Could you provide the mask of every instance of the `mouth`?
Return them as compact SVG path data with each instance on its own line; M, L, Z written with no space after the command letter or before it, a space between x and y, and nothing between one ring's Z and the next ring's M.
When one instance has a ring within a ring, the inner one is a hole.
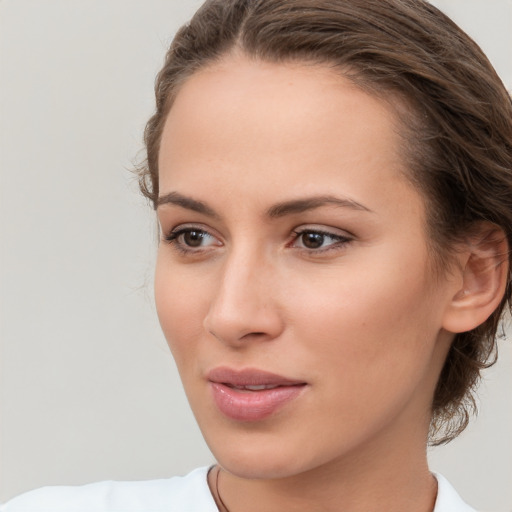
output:
M233 385L229 383L223 383L223 384L232 389L234 389L240 391L261 391L269 389L275 389L282 386L278 385L244 385L240 386L236 385Z
M214 402L221 413L230 419L243 422L260 421L272 415L302 394L307 386L307 382L289 379L276 374L254 369L247 369L239 371L228 368L222 367L213 370L207 375Z

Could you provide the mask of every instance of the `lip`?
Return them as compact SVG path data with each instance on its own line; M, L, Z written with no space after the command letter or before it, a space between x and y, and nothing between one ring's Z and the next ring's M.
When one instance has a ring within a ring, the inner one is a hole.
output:
M237 370L225 367L218 367L209 372L207 376L214 401L220 412L229 418L238 421L260 421L270 416L300 395L307 386L306 382L287 378L283 376L257 369L249 369ZM261 387L261 389L248 389L248 387Z

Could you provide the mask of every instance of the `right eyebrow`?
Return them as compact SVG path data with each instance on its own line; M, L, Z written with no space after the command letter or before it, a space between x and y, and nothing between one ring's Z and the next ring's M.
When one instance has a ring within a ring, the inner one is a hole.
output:
M210 217L218 219L219 215L209 206L203 202L182 195L177 192L172 192L158 197L157 204L157 208L160 206L170 204L176 205L186 209L194 211Z

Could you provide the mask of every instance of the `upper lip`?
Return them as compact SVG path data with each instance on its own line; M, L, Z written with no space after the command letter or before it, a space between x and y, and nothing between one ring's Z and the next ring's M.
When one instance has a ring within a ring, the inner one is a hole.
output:
M234 369L226 367L217 367L208 372L207 377L208 380L215 383L226 384L233 386L258 386L262 385L283 386L291 386L296 385L307 384L303 381L291 379L283 376L262 370L249 368L243 369Z

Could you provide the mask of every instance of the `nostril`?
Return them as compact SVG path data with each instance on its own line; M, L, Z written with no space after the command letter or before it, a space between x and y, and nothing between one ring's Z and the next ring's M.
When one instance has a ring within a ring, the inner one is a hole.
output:
M268 334L264 332L251 332L246 334L240 338L241 340L255 338L259 338L263 337L268 336Z

